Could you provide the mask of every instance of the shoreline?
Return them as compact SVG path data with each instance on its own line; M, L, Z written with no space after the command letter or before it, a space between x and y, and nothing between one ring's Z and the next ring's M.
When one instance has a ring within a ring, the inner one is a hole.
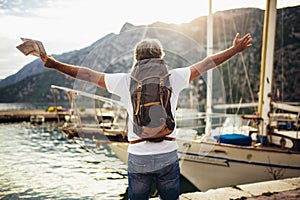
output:
M57 113L55 112L48 112L44 110L40 109L35 109L37 110L8 110L0 111L0 123L7 123L24 122L30 122L30 118L33 116L34 117L39 116L43 116L46 122L47 121L57 121L58 119ZM59 118L62 119L63 119L66 113L64 112L59 112Z

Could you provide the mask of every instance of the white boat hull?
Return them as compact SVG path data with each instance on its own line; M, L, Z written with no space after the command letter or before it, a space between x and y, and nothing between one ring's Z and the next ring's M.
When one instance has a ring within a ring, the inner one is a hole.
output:
M181 160L181 174L185 177L201 191L205 191L209 189L229 186L256 182L300 176L300 153L292 153L288 151L283 151L275 149L270 149L255 147L244 147L232 145L208 143L193 141L188 142L185 140L178 139L179 149L178 153ZM188 151L184 150L190 145Z
M181 170L181 174L193 184L201 191L205 191L209 189L236 185L284 178L299 177L300 175L300 153L293 153L286 151L276 149L255 147L245 147L233 145L219 144L193 140L186 140L178 138L177 142L179 146L178 153L180 160ZM127 143L111 143L109 146L123 162L127 163Z
M117 142L113 143L108 143L108 145L120 160L124 162L126 164L128 164L128 153L127 151L128 147L128 143L120 142Z

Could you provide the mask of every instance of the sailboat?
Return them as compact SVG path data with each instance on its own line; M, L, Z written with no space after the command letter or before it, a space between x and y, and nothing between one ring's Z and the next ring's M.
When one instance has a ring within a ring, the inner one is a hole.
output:
M257 124L257 130L252 132L256 133L255 142L250 135L232 134L227 134L221 135L217 139L211 135L211 127L212 105L210 102L211 94L208 94L207 101L206 135L201 137L191 133L192 137L177 137L177 142L179 147L178 152L181 168L181 174L193 184L201 191L205 191L209 189L263 181L286 178L296 177L300 176L300 154L299 115L300 111L298 106L276 104L272 102L269 95L272 83L273 57L275 36L276 16L276 0L267 0L266 6L264 27L261 69L260 95L258 106L258 114L253 116L243 116L244 119L251 120ZM280 109L294 112L294 117L289 116L284 119L289 122L296 128L292 129L284 129L279 126L278 113L271 114L271 105ZM128 143L110 143L109 146L122 161L127 162L127 151ZM212 82L208 81L207 86L211 87ZM208 40L208 47L211 43Z

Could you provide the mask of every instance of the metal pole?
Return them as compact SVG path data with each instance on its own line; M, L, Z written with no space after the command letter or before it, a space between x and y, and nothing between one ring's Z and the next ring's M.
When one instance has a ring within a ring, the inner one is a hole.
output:
M270 111L272 86L274 51L275 43L276 21L276 12L277 12L276 8L277 0L266 0L266 6L264 24L263 40L262 45L261 75L260 84L259 101L258 114L262 119L262 123L260 123L260 127L262 140L262 144L267 142L267 137L269 121L269 117L268 115Z
M206 127L205 131L206 135L210 135L212 123L211 124L212 118L211 119L212 113L212 91L213 77L213 73L212 69L207 71L207 88L206 107ZM209 0L209 14L207 20L207 56L212 55L213 51L213 24L212 5L212 0Z

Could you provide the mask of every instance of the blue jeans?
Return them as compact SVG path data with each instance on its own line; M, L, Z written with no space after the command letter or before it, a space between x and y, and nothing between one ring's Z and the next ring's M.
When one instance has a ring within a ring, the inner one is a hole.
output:
M173 151L173 152L161 154L153 155L137 155L129 154L128 159L128 191L130 200L146 200L150 198L151 190L152 183L155 183L160 197L162 199L172 200L179 199L180 189L180 172L177 151Z

